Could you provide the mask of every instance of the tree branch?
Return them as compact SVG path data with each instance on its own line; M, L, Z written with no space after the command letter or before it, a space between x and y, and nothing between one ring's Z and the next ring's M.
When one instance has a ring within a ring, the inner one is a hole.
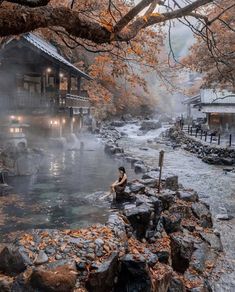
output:
M51 1L49 0L5 0L5 2L7 2L17 4L24 6L31 7L31 8L36 7L45 6Z
M114 27L114 31L115 33L120 31L130 23L133 19L135 17L145 8L151 4L154 0L143 0L134 7L125 15L120 19Z
M32 8L23 6L12 9L9 9L5 7L0 7L0 37L14 35L28 32L40 28L59 27L63 27L67 32L73 36L89 40L97 44L109 43L112 41L128 41L132 39L137 35L139 31L149 26L159 23L163 23L169 20L186 16L191 14L196 9L208 3L212 2L212 0L198 0L182 8L159 15L154 14L150 14L147 18L143 17L138 17L134 22L130 23L134 16L138 14L143 8L150 4L154 0L143 0L133 8L118 22L114 28L114 31L119 31L113 36L113 32L107 29L99 23L96 22L83 17L79 11L74 11L67 7L55 7L49 6ZM119 32L124 27L128 28L123 32ZM29 0L26 2L33 2Z

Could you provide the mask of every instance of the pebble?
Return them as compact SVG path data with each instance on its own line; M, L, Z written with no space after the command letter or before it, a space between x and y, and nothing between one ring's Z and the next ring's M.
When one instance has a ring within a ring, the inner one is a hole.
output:
M226 214L218 214L215 216L217 220L230 220L230 219L229 215L225 213Z
M57 260L61 260L62 258L62 256L58 254L55 256L56 261Z
M95 244L97 244L99 246L104 245L104 241L102 239L98 238L95 240Z
M47 262L48 262L48 258L47 254L43 251L41 250L38 255L35 261L35 264L43 264Z

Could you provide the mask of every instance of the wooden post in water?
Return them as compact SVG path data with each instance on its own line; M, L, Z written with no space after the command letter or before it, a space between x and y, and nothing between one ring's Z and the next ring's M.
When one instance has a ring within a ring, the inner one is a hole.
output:
M232 134L230 134L229 137L229 145L231 148L232 142Z
M221 137L219 133L218 138L218 145L220 145L220 141Z
M210 138L210 145L212 142L213 135L211 133Z
M161 181L162 171L164 156L164 152L162 149L159 154L159 165L160 169L159 174L158 191L158 193L160 193Z
M201 137L200 137L202 140L203 133L202 129L201 131Z
M205 143L207 140L207 132L205 132Z
M4 175L4 173L2 172L0 172L0 184L5 184Z

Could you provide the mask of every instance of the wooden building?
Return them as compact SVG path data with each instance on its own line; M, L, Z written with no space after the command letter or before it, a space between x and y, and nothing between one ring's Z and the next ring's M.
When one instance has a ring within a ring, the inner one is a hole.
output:
M227 91L214 91L209 89L205 89L200 91L200 95L187 99L183 102L189 107L192 107L197 109L202 113L206 114L208 128L211 130L216 130L222 133L225 132L235 133L235 94Z
M80 128L82 125L83 115L89 115L90 109L89 99L83 90L82 83L84 79L91 80L90 76L78 69L60 54L57 48L40 37L32 33L26 33L18 39L14 38L8 40L0 51L0 106L1 116L11 116L18 117L35 129L36 128L49 132L54 128L58 128L55 132L59 135L63 135L63 132L74 132L76 128Z

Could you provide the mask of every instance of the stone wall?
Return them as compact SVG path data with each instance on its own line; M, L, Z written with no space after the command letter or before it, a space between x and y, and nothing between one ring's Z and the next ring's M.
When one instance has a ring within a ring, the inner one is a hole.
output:
M198 158L202 159L205 162L211 164L223 165L227 165L231 166L235 165L235 149L222 147L203 143L203 141L199 141L193 137L187 135L176 127L173 127L168 130L166 134L173 142L173 147L181 147L185 150L190 152L196 154Z

